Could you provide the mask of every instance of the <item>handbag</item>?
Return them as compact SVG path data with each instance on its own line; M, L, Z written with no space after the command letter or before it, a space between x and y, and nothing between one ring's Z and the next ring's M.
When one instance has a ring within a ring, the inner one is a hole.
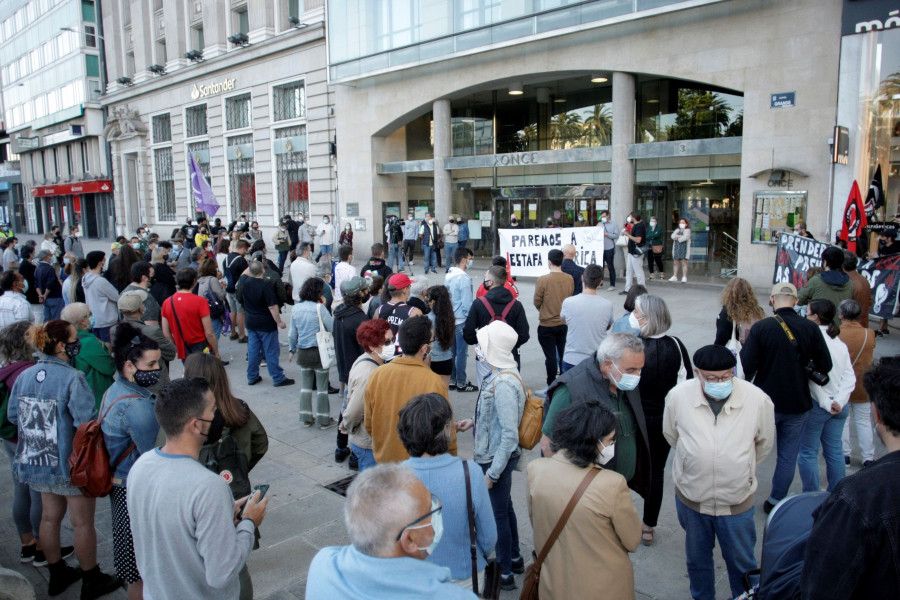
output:
M811 359L808 364L804 367L807 377L811 381L815 384L821 386L827 385L830 380L828 374L819 372ZM795 337L790 329L778 314L773 317L778 321L794 348L799 352L799 345Z
M526 449L530 450L537 446L542 437L542 430L544 410L544 405L542 399L533 394L532 390L524 388L524 383L520 376L514 371L503 371L500 373L508 373L513 375L519 380L526 397L525 405L523 411L518 430L519 446ZM493 386L495 390L496 378Z
M596 468L591 468L573 495L556 525L544 545L539 555L535 555L534 550L532 553L534 560L529 566L526 572L519 600L539 600L539 578L542 564L553 545L565 526L576 505L590 484L601 470Z
M461 462L464 470L466 489L469 532L472 567L472 589L480 599L498 600L500 592L501 574L499 566L495 560L488 560L484 572L484 586L480 590L478 583L477 550L474 513L469 469L465 460Z
M663 245L654 245L650 247L652 248L652 251L656 254L662 254L663 252Z
M728 341L725 346L734 356L736 360L736 364L733 370L734 376L742 379L746 378L744 372L740 355L742 349L742 345L737 336L738 325L734 324L733 335Z
M629 240L629 239L625 234L621 234L617 239L615 243L616 246L625 247L627 247Z
M323 369L328 369L335 363L336 355L334 340L332 332L326 331L322 320L320 311L321 305L317 305L316 309L319 325L319 330L316 334L316 340L321 363Z

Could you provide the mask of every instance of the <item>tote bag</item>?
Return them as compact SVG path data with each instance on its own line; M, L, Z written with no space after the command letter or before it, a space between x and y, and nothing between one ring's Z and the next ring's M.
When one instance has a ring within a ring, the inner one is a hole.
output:
M329 369L335 362L336 356L333 333L325 330L320 311L323 306L319 305L316 308L319 324L319 330L316 335L316 339L322 368Z

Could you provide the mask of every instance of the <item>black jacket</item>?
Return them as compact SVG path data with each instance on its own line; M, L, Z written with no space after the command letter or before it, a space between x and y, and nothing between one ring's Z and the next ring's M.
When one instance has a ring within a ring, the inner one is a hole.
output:
M36 266L29 260L22 260L20 263L19 272L28 284L28 289L25 295L30 304L39 304L39 300L35 282L35 278Z
M340 382L348 383L349 372L354 362L366 350L357 342L356 335L358 327L369 318L359 307L342 304L334 310L334 320L333 331L337 364Z
M385 281L385 287L387 284L387 279L394 273L387 265L383 259L371 257L368 261L360 270L360 276L365 278L367 272L383 277Z
M565 259L561 266L561 270L573 277L575 286L573 296L582 293L583 289L582 276L585 270L584 268L579 266L571 259Z
M639 385L640 396L645 416L662 418L665 406L665 399L670 390L677 385L679 372L682 366L686 369L686 378L693 378L693 369L688 352L682 342L673 336L664 335L658 338L643 338L645 361Z
M157 301L161 306L168 297L174 294L176 289L175 274L171 267L163 263L156 263L152 265L154 269L154 278L151 286L150 293Z
M491 322L491 316L480 299L475 299L469 311L464 327L463 333L464 341L468 344L473 345L477 343L477 330ZM518 335L518 339L515 350L527 342L530 336L528 323L524 308L517 299L506 318L506 323L515 329ZM497 286L488 291L483 297L487 299L498 317L509 303L514 300L512 293L503 286Z
M765 392L773 401L776 413L799 414L812 409L812 402L805 367L812 360L817 370L822 373L830 372L833 365L824 337L816 324L800 316L791 308L780 308L774 312L781 317L797 339L798 351L794 348L785 332L774 317L765 318L754 324L740 354L746 380L751 381Z

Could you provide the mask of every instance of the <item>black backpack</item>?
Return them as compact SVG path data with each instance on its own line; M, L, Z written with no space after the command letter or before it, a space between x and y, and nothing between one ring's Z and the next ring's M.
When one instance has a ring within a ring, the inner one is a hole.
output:
M213 444L203 446L198 459L207 469L220 475L228 484L235 499L242 498L251 494L251 487L249 477L249 459L239 447L234 439L230 434L230 430L226 427L219 441Z
M212 290L208 290L204 296L209 305L211 319L219 319L224 317L225 313L225 308L224 303Z
M227 259L224 263L224 275L227 283L226 288L226 292L231 293L235 293L235 281L234 276L231 270L232 263L241 255L234 255L236 256L229 261Z

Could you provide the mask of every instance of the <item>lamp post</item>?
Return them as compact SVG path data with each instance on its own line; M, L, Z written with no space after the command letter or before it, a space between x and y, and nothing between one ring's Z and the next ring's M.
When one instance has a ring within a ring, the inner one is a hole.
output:
M107 74L105 54L105 40L104 36L98 33L94 33L90 34L82 30L80 30L70 27L61 27L59 31L64 31L78 34L86 36L91 35L100 40L100 44L98 46L98 55L100 71L100 95L106 95L107 79Z

